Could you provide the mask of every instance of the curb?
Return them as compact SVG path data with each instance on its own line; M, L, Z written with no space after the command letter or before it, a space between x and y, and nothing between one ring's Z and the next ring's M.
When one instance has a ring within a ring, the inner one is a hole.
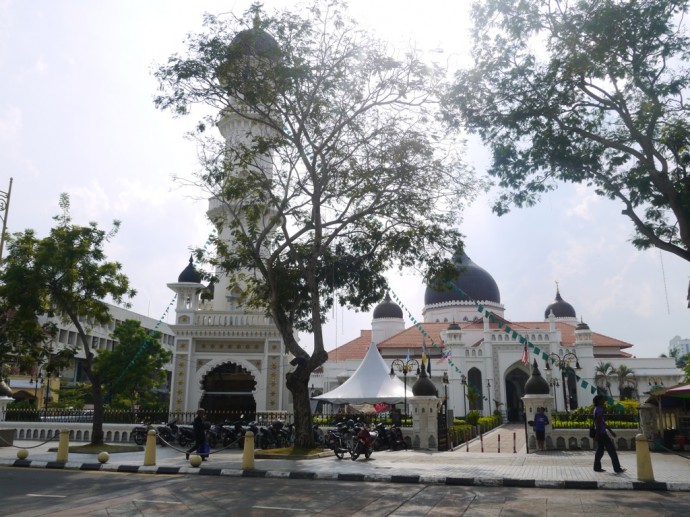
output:
M454 477L427 475L372 475L356 473L321 473L305 471L296 471L246 470L234 468L153 466L101 464L97 463L85 463L21 460L0 460L0 466L24 468L44 468L62 470L118 472L140 474L185 475L218 476L255 478L278 478L362 482L377 482L401 484L435 484L453 486L543 488L542 489L586 489L655 491L690 492L690 483L670 482L644 482L632 480L620 481L601 481L543 480L490 477Z

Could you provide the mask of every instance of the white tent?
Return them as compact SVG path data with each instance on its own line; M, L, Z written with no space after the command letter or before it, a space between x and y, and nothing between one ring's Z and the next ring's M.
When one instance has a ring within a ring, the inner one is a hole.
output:
M367 403L371 404L380 403L386 403L390 404L403 403L405 399L405 385L398 377L390 378L390 368L386 364L376 346L372 344L362 362L353 375L340 386L331 391L313 398L316 400L320 400L336 404L350 403L355 404ZM407 386L407 399L414 397L411 389Z

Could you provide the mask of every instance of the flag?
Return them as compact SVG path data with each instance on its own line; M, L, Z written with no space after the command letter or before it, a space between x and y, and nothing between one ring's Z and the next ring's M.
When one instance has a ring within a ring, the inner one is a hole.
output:
M524 347L521 359L521 362L527 366L529 365L529 358L528 354L527 347Z
M406 361L408 361L409 363L410 359L410 352L408 348L407 352Z
M452 351L453 350L449 349L447 351L443 353L441 357L438 359L436 364L439 364L450 359L452 356Z

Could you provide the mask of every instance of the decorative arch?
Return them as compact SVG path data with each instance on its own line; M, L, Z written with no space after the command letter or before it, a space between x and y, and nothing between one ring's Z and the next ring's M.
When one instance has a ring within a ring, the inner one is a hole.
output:
M525 394L525 385L529 376L527 369L521 362L516 362L506 370L504 383L505 389L505 396L507 417L508 421L515 422L524 420L524 407L522 398Z
M251 415L255 413L257 408L256 397L262 376L260 370L253 364L245 359L224 357L211 360L202 366L196 373L196 378L198 382L198 406L216 414L226 412L233 415L240 413Z

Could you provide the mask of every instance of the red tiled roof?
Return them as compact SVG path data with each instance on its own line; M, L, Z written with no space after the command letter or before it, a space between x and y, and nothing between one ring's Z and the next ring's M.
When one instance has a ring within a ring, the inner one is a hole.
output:
M422 336L417 326L412 326L394 335L377 345L383 356L388 349L389 354L395 349L409 349L415 351L414 355L421 355ZM361 330L361 336L329 352L329 360L336 361L351 359L362 359L366 353L371 342L371 330ZM597 356L597 347L606 348L616 348L620 349L620 354L612 357L632 357L621 349L633 347L632 344L592 331L592 338L594 349L595 357L606 357L602 354ZM489 328L494 331L505 332L505 324L519 333L527 332L531 333L549 330L549 322L512 322L504 320L504 324L500 329L497 321L489 323ZM448 328L449 323L421 323L420 325L435 344L443 349L440 333ZM576 327L573 323L556 322L556 328L561 331L562 342L561 347L571 347L575 342L575 333ZM462 331L483 329L483 320L459 323ZM472 344L465 344L474 348L484 342L482 338ZM426 339L427 348L435 355L431 341Z
M328 361L343 361L353 359L362 359L366 354L372 341L371 330L360 330L361 333L359 337L343 345L332 350L328 354Z

